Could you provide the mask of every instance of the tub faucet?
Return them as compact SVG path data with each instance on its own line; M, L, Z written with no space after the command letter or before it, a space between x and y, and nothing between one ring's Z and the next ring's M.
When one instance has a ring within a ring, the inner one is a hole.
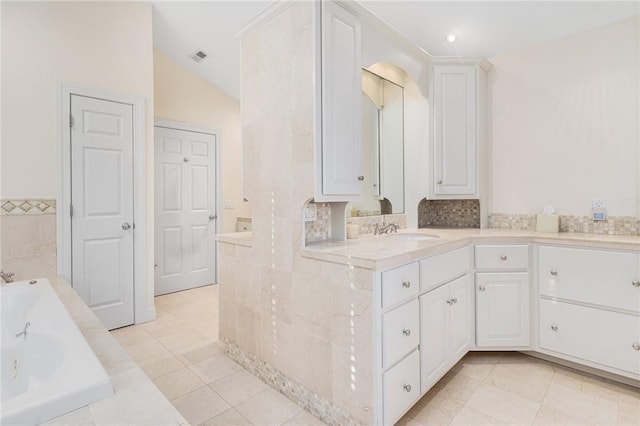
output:
M13 276L14 278L15 274L14 272L5 272L2 270L0 270L0 276L4 281L6 283L10 283L14 281Z
M375 224L374 233L374 235L388 234L394 232L392 233L397 233L397 232L399 228L399 224L396 222L392 222L388 224L383 224L381 227L377 224Z
M24 336L25 341L27 337L27 330L30 326L31 325L30 322L26 322L24 327L22 331L16 334L15 337L17 338L21 336Z

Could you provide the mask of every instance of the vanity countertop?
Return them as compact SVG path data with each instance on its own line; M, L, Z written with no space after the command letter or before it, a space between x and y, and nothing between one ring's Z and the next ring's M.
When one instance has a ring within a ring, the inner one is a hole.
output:
M326 241L313 243L301 250L302 256L319 260L356 266L364 268L381 270L395 267L406 263L471 244L493 243L526 244L532 243L569 245L590 248L633 250L640 250L640 236L605 235L576 233L539 233L533 231L467 228L463 229L421 228L419 229L402 229L399 233L421 233L437 235L437 239L423 240L405 240L391 238L391 235L362 235L357 239L342 241Z

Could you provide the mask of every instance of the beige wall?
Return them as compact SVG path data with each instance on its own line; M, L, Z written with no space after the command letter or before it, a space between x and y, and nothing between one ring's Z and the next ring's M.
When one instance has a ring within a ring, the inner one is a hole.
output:
M58 109L57 86L59 82L119 94L143 96L145 100L145 166L147 182L153 182L153 67L152 44L152 11L150 3L134 2L2 2L2 164L2 198L56 199L58 177L57 162ZM146 191L147 235L147 289L153 289L153 191ZM154 291L149 291L149 304Z
M161 52L154 50L154 90L155 116L159 118L184 122L219 130L220 134L222 157L222 190L224 200L234 200L235 209L224 210L223 227L219 232L235 232L236 216L250 216L249 203L242 201L241 184L241 158L240 111L239 101L185 68Z
M495 65L489 76L489 109L492 114L489 123L491 190L489 212L510 213L539 213L545 205L553 205L560 214L589 214L592 198L606 198L610 216L640 216L640 134L639 130L640 20L636 17L613 24L489 59Z

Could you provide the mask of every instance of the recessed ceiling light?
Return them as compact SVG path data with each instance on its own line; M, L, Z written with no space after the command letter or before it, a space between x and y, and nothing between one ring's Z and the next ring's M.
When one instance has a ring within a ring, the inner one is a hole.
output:
M449 43L454 43L456 40L456 36L453 34L451 34L447 36L446 39Z

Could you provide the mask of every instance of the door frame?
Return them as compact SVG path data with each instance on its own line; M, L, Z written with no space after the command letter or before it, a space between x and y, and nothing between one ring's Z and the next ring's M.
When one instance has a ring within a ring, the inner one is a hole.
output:
M216 139L215 148L215 192L215 203L216 205L215 212L216 217L217 215L215 233L218 234L223 227L223 198L221 182L222 176L221 158L222 146L220 130L212 128L196 125L185 122L159 118L154 118L154 128L159 127L177 130L187 131L214 135ZM218 283L217 244L214 244L216 261L214 271L215 283ZM155 201L154 203L154 223L155 221ZM155 155L155 140L154 142L154 157ZM155 193L155 180L154 182L154 195ZM154 239L155 237L155 224L154 226ZM154 257L155 255L155 243L154 245ZM155 275L155 267L154 269L154 277Z
M56 241L58 274L65 278L73 287L71 260L72 262L71 218L69 211L71 203L71 133L69 124L71 112L71 94L131 105L133 110L133 187L134 230L134 323L137 324L155 319L155 305L147 306L147 300L154 296L149 293L146 268L147 262L146 198L145 177L145 100L144 96L118 94L59 82L57 93L58 113L57 120L58 126L57 149L57 199L56 204L57 212L57 236Z

